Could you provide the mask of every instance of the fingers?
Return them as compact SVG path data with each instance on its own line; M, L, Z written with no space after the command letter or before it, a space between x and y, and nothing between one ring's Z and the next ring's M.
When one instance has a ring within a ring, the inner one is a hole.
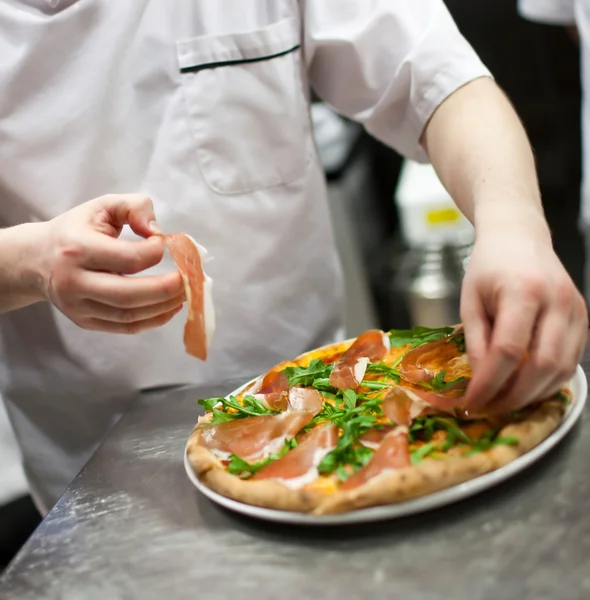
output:
M491 326L484 307L474 287L469 285L464 285L461 303L461 319L464 326L465 341L470 365L474 373L477 368L481 359L485 356L489 343Z
M576 349L576 363L581 363L587 347L589 331L588 309L584 297L580 294L578 294L574 304L572 319L574 323L575 328L580 331L580 338L578 347Z
M89 319L129 324L150 319L181 309L186 297L183 294L169 300L156 304L135 308L118 308L91 300L84 301L84 307L79 311Z
M129 224L134 233L142 237L147 238L154 234L150 224L156 220L152 199L146 196L138 194L127 194L115 195L105 195L97 200L102 209L102 216L99 216L99 220L108 220L111 226L120 231L122 226Z
M139 333L143 331L160 327L171 321L174 316L179 313L182 307L176 309L151 318L128 323L120 323L106 320L92 319L84 323L83 328L88 330L131 335Z
M123 274L135 274L159 264L163 258L164 246L161 240L155 236L146 240L136 241L121 240L94 232L85 240L86 246L84 251L80 258L80 265L87 269L98 271L105 271Z
M575 369L575 353L571 351L571 340L564 339L564 334L568 329L570 320L569 315L553 310L540 318L535 337L531 346L530 355L523 364L506 395L500 397L491 406L494 412L501 413L519 409L534 401L548 396L557 389L571 376L570 366ZM569 350L570 356L564 360L564 353Z
M520 409L535 401L548 398L555 394L573 375L584 351L587 339L588 321L587 311L582 297L570 284L562 286L561 291L554 291L547 301L548 306L539 317L529 349L529 355L514 375L510 383L489 405L489 411L498 414Z
M81 295L85 298L114 307L128 309L144 307L165 302L184 294L184 288L181 276L177 271L162 275L139 277L127 277L115 274L86 271L81 271L77 282Z
M502 390L521 363L530 345L534 327L537 319L539 307L537 302L523 299L519 293L507 294L499 300L498 309L490 344L485 356L481 359L470 383L465 399L466 406L473 410L482 408Z

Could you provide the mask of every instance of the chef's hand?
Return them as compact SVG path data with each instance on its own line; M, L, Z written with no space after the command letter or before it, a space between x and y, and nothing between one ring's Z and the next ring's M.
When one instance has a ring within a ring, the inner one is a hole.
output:
M87 202L45 223L39 241L38 270L43 295L76 324L84 329L116 333L133 334L165 324L180 310L185 299L181 277L178 271L156 276L125 277L159 264L165 249L162 240L151 235L150 223L156 223L151 199L138 195L107 195ZM117 239L126 223L138 235L147 239L136 241L128 241Z
M548 235L540 235L528 224L503 225L502 231L484 230L478 235L464 281L461 302L461 315L465 330L467 353L474 372L465 400L469 409L485 408L493 412L507 412L552 395L572 376L585 348L588 329L588 318L585 303L555 253Z

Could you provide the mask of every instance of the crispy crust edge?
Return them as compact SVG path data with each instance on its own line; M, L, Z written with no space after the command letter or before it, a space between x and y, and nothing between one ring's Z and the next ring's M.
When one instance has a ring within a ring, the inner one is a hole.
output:
M544 403L521 421L507 425L498 434L503 437L513 436L519 438L519 444L512 446L496 446L492 450L468 456L442 460L427 460L407 468L384 474L353 490L327 495L303 489L291 489L275 481L247 481L228 473L221 462L207 449L200 445L198 439L198 428L194 429L187 445L187 458L198 478L211 489L222 495L243 503L265 508L323 515L347 512L363 508L403 502L457 485L504 466L532 449L545 439L558 427L565 411L563 404L555 399Z
M442 490L475 478L504 466L526 453L543 441L558 427L565 411L563 404L555 399L544 403L520 422L512 423L504 427L498 434L503 437L513 436L519 439L519 444L512 446L497 446L488 451L465 457L441 460L426 460L414 466L384 474L353 490L336 494L327 498L313 510L313 514L320 515L346 512L362 508L406 501Z
M196 427L189 439L187 447L187 458L197 477L212 490L222 495L243 503L265 508L306 513L311 511L319 505L321 498L319 494L301 489L291 489L275 481L268 480L252 481L243 480L227 472L221 462L210 451L199 444L198 439L198 431Z

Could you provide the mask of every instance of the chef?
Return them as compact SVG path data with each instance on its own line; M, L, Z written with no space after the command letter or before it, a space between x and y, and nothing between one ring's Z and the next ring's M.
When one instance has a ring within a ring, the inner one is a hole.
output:
M22 449L25 469L39 509L48 510L139 391L164 386L203 383L250 376L288 357L342 337L342 279L328 213L325 182L310 127L310 89L345 116L362 123L369 133L411 159L431 162L461 209L476 226L477 239L465 281L461 308L474 375L466 400L470 406L518 407L556 389L573 371L584 346L587 326L585 305L553 251L538 192L533 155L515 112L451 19L442 0L403 2L352 0L198 0L114 2L107 0L5 0L0 5L0 232L0 388ZM212 276L217 328L206 363L185 355L182 340L184 298L180 277L152 230L187 232L210 251L207 273ZM518 376L513 376L526 351L530 358Z

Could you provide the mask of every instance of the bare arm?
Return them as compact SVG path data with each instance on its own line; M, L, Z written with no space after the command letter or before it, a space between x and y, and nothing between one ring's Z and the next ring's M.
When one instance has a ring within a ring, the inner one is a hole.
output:
M39 250L35 246L35 240L38 239L39 225L31 223L0 230L0 314L26 306L42 300L43 296L41 292L40 279L30 267L32 259Z
M482 78L469 83L449 97L435 112L425 130L423 141L439 177L462 211L475 225L476 241L462 290L461 315L465 328L468 354L475 373L465 401L474 409L491 403L499 409L513 409L555 392L564 381L572 375L583 351L587 336L588 322L584 301L553 251L550 232L544 217L537 181L534 159L525 131L507 99L492 80Z
M505 95L490 78L481 78L470 83L453 93L435 112L425 131L423 141L432 162L441 180L461 210L478 230L482 227L514 222L515 217L523 218L529 227L534 225L540 235L549 235L541 203L533 154L528 139L519 119Z

